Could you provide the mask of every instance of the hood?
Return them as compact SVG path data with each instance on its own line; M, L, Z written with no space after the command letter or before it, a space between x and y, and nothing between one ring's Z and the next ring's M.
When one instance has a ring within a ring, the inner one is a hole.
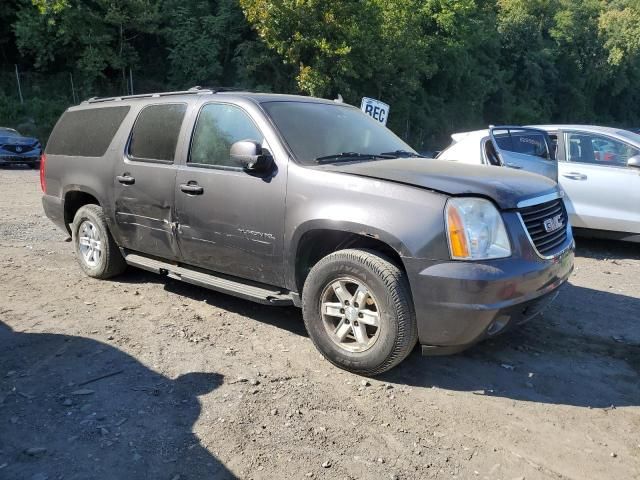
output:
M30 137L3 136L0 136L0 145L8 144L13 145L26 145L30 146L35 144L39 141L36 138Z
M491 198L501 209L515 209L520 201L555 192L558 188L555 182L543 176L501 167L463 164L435 159L417 158L398 158L400 159L378 160L366 162L329 164L316 167L325 170L391 181L420 187L451 195L473 195Z

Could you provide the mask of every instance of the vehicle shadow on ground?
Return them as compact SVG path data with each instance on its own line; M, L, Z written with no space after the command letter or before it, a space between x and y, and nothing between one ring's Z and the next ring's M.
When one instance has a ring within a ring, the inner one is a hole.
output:
M4 479L45 479L202 478L229 479L236 478L199 441L191 430L200 414L201 406L197 396L207 394L222 384L223 377L216 373L187 373L174 380L157 373L115 347L83 337L42 333L18 333L0 321L0 476Z
M541 403L573 405L587 407L640 406L640 328L633 321L640 311L640 299L614 293L575 286L569 283L546 312L529 323L510 332L479 344L461 354L445 357L422 357L418 348L400 365L381 376L380 380L420 387L434 387ZM302 336L307 336L299 309L291 307L268 307L135 269L130 269L126 274L117 278L119 282L135 284L151 282L163 285L166 291L211 305ZM577 256L612 259L629 259L637 255L632 244L595 239L582 239L578 247Z
M134 268L129 268L126 273L114 278L114 282L134 284L154 283L162 286L167 292L201 302L205 302L209 305L282 329L294 334L307 337L307 333L302 319L301 310L295 307L285 307L267 306L183 282Z
M605 259L618 260L626 259L633 260L640 260L640 244L636 243L604 239L581 237L576 237L576 256L597 259L601 260Z
M13 164L0 164L0 169L3 170L33 170L37 172L37 169L32 168L31 166L27 164L15 163Z
M382 376L385 380L420 387L433 387L532 402L589 407L640 406L640 334L636 321L640 306L640 299L576 286L569 284L564 287L555 303L543 314L520 328L479 344L460 354L447 357L422 357L416 350L402 365ZM606 323L605 318L617 319Z

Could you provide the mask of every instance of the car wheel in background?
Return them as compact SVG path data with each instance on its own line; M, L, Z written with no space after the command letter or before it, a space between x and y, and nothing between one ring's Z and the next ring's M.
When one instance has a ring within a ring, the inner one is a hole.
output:
M388 258L374 251L363 249L349 249L332 253L321 260L312 268L305 282L302 298L303 317L307 331L314 344L326 359L341 368L356 373L370 376L379 374L390 369L402 361L411 352L417 340L417 326L409 284L404 272Z

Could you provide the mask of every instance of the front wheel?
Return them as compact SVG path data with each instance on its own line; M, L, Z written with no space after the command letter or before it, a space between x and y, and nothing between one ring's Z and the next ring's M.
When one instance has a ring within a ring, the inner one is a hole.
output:
M402 361L411 352L417 340L417 327L409 284L405 273L388 258L374 251L362 249L349 249L332 253L318 262L311 270L305 282L302 298L303 315L306 328L312 341L325 358L337 366L355 373L372 376L387 371Z
M126 264L108 228L103 210L99 205L89 204L80 208L75 215L72 226L72 236L78 261L84 272L91 277L101 279L106 279L123 272L126 268Z

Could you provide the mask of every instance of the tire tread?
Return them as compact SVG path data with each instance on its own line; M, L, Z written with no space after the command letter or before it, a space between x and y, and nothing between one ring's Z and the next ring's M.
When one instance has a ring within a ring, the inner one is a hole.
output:
M357 373L367 376L374 376L382 373L392 368L401 362L410 354L416 343L418 338L414 307L409 283L404 272L388 257L374 250L353 248L333 252L322 259L310 270L307 280L318 270L327 264L337 261L351 260L364 266L380 277L387 289L388 293L392 300L394 309L398 319L398 329L394 348L388 355L386 359L373 369L357 369ZM310 336L314 344L324 357L338 367L345 368L324 353L314 339ZM304 319L305 325L309 320L305 314ZM303 289L303 308L304 310L305 297Z

